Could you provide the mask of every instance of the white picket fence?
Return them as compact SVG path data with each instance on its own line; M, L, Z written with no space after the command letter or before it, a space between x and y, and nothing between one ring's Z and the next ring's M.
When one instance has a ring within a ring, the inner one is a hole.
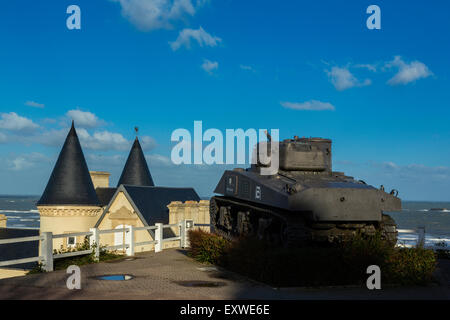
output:
M448 246L442 245L442 243L446 244L446 241L442 239L436 238L426 238L425 227L419 227L415 229L397 229L399 234L409 234L414 235L415 239L399 239L397 243L397 247L404 247L409 248L417 246L422 246L428 249L438 250L441 249L450 249ZM427 239L430 243L428 245L426 242ZM404 242L411 242L408 244Z
M184 220L176 224L167 224L157 223L153 226L137 227L130 226L126 228L105 230L100 230L97 228L91 228L89 232L84 232L61 234L54 235L50 232L44 232L37 236L17 238L5 239L0 240L0 245L5 244L35 241L41 241L41 255L28 258L3 261L0 262L0 267L33 262L41 262L45 271L53 271L54 267L53 263L55 259L84 255L94 253L95 260L99 261L100 251L100 235L103 234L125 232L125 240L122 245L109 246L103 249L111 251L122 249L127 256L134 256L136 246L150 245L154 244L155 253L163 250L163 243L170 241L180 241L180 248L190 247L187 235L188 230L196 226L210 226L203 224L194 224L194 220ZM76 251L58 254L53 254L53 239L73 237L79 236L89 236L90 249L81 251ZM142 242L134 242L134 235L136 231L153 230L154 234L153 240ZM167 238L163 239L163 228L179 227L179 236Z

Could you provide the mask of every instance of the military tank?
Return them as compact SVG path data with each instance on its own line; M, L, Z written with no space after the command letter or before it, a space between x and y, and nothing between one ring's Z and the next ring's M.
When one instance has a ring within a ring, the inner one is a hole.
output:
M225 171L214 191L218 195L211 198L210 205L210 218L215 232L229 239L248 236L255 236L271 243L289 247L303 246L312 243L331 243L349 240L358 233L365 235L373 235L380 232L382 238L394 245L397 240L397 229L395 221L383 211L401 211L401 201L396 190L385 192L384 187L376 188L341 172L332 171L332 140L320 138L295 138L281 141L278 145L279 165L277 170L271 174L260 174L266 166L259 160L248 169L238 168ZM270 150L271 140L264 146ZM260 142L256 148L262 147Z

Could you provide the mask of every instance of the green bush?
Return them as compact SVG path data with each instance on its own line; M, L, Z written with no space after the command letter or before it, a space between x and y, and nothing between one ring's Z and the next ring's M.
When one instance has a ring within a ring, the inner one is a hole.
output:
M79 266L98 262L95 259L95 253L94 253L96 245L94 243L92 253L84 255L64 258L54 259L54 270L60 270L67 269L71 265L77 265ZM54 250L54 254L59 254L68 252L83 251L91 249L88 237L85 237L83 243L77 243L74 248L70 248L58 250ZM105 250L105 246L100 246L99 262L112 260L122 258L123 256L116 253Z
M189 230L188 235L190 243L190 248L188 254L195 259L201 262L214 264L219 262L219 259L223 256L225 251L228 244L226 240L221 237L214 234L208 233L202 230Z
M415 284L424 285L430 282L433 278L433 273L436 267L436 254L431 250L419 247L417 248L399 248L394 250L393 254L389 256L385 264L386 272L385 280L389 282L405 285L413 285Z
M312 246L290 249L270 246L256 239L248 238L230 242L217 235L211 234L201 231L190 231L189 236L191 243L189 255L199 261L216 264L253 279L275 286L322 286L359 284L364 285L368 276L366 272L368 265L379 265L383 284L422 285L432 280L432 275L436 265L436 257L433 251L421 248L413 248L405 249L395 248L381 239L380 235L369 237L356 236L352 241L336 244L332 246Z

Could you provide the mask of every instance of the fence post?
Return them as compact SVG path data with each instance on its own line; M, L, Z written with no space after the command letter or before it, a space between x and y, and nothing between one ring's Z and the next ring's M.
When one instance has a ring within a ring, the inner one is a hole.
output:
M130 226L128 231L126 231L125 240L125 242L128 246L128 248L126 248L126 255L129 256L134 256L135 251L134 244L134 232L135 234L134 226Z
M180 246L183 248L191 247L190 246L188 235L188 231L194 227L194 221L192 220L183 220L181 221L180 234L181 241Z
M425 227L418 227L418 246L423 247L424 247L425 243Z
M94 253L94 257L95 261L99 261L100 251L100 245L98 228L89 228L90 232L92 232L92 234L90 238L90 248L95 250Z
M156 223L155 226L156 226L155 233L155 238L154 240L156 241L155 248L155 252L159 252L162 251L163 247L163 224L161 223Z
M179 222L180 241L180 246L181 248L185 248L185 244L186 236L185 238L186 231L185 224L185 220L183 220Z
M43 238L41 248L41 253L43 257L43 267L45 271L50 272L48 271L53 271L53 240L52 233L50 232L43 232L42 235Z

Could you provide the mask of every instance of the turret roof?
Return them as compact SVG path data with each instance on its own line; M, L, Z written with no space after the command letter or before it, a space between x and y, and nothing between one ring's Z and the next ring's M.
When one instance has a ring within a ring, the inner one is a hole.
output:
M136 137L121 175L117 186L120 186L122 184L137 186L155 186L151 175L140 144L138 138Z
M47 185L43 194L36 205L86 205L99 206L100 204L92 182L82 149L75 129L73 121L72 125L58 158Z

